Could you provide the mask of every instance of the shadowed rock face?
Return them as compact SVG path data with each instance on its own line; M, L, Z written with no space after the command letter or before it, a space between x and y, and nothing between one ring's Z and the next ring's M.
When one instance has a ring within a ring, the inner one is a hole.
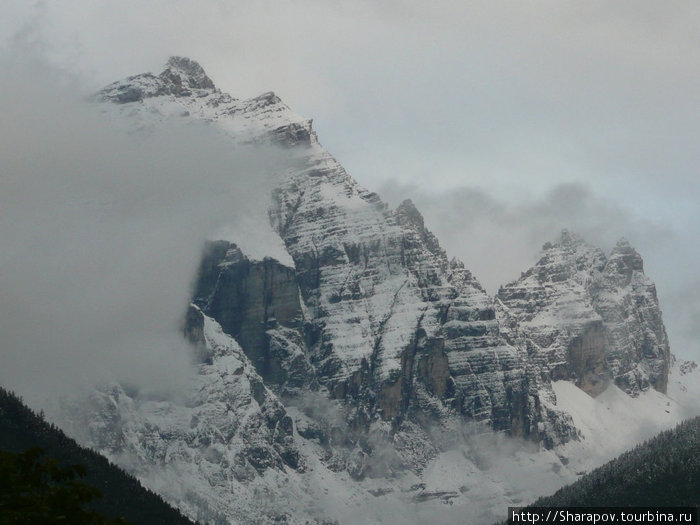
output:
M196 62L188 58L175 56L170 58L166 64L166 69L161 73L160 77L169 81L174 85L173 93L181 96L186 89L215 89L214 83L206 74L203 68Z
M556 368L552 370L552 379L567 379L573 381L580 388L590 395L595 397L606 389L610 380L610 376L605 353L607 342L606 333L602 323L594 322L586 326L581 334L571 338L568 349L568 358L564 372L560 377L561 371Z
M629 244L626 240L622 239L613 249L605 266L600 284L594 291L596 308L600 311L609 334L609 345L607 355L609 366L618 386L629 393L633 394L651 387L661 392L666 392L670 362L670 349L658 302L655 285L644 275L642 258Z
M301 336L302 316L295 271L270 258L259 261L251 261L243 255L236 245L225 241L207 243L193 294L193 303L199 307L203 313L217 320L225 332L235 338L262 378L271 385L280 386L287 385L300 386L314 375L302 349L304 343Z

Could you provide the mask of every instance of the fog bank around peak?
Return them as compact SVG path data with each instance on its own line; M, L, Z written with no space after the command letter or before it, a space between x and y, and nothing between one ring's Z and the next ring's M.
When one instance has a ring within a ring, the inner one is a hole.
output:
M88 92L74 76L52 67L33 53L0 56L1 79L0 180L0 346L2 350L0 385L17 391L33 407L104 381L123 380L145 391L181 391L190 371L190 351L179 332L204 240L221 229L256 238L255 224L262 230L269 229L266 213L274 175L291 161L276 147L235 148L206 124L180 125L175 119L159 130L119 131L96 104L87 102Z

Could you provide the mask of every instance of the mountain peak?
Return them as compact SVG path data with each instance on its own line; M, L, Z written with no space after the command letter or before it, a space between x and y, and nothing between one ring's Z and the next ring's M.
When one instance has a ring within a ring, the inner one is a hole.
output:
M608 266L615 269L616 273L630 274L635 271L643 273L643 260L641 256L630 244L625 238L621 238L616 244L612 250L608 259Z
M564 246L576 245L582 242L584 240L580 236L575 233L570 231L567 229L562 229L560 236L557 242L557 244Z
M405 199L397 208L396 213L400 224L405 225L411 225L420 230L424 230L424 219L422 215L415 206L411 199Z
M123 80L111 83L96 94L95 99L102 101L109 101L119 104L139 102L149 98L170 95L178 97L186 97L192 95L193 90L206 90L212 93L217 92L214 83L206 74L203 68L195 61L185 57L171 56L165 64L165 69L157 76L151 73L144 73L129 77Z
M542 247L542 251L546 252L554 249L569 248L573 248L586 243L583 238L567 229L562 229L559 237L555 240L546 242Z
M184 332L198 346L193 352L199 366L182 397L168 405L121 391L99 395L94 417L74 416L76 426L88 434L92 443L151 478L158 472L159 488L202 521L293 522L377 521L357 516L356 506L341 504L346 495L330 501L341 515L316 514L318 472L339 487L350 486L356 502L367 502L367 483L394 491L400 505L380 509L406 508L409 501L457 502L467 508L481 493L451 478L445 488L433 484L431 471L453 462L451 428L487 428L550 448L584 437L571 414L613 382L630 394L652 387L665 392L668 374L668 344L652 282L632 271L623 252L607 267L605 253L567 230L553 236L537 264L491 299L459 260L449 260L414 204L406 199L393 212L374 194L361 187L317 141L310 121L294 113L272 92L241 101L217 90L200 65L185 57L171 57L162 73L140 75L109 85L100 99L130 105L116 109L142 126L168 126L176 119L206 122L236 145L269 143L296 149L271 190L267 208L250 217L257 227L238 231L235 239L208 243L191 289L194 308L188 310ZM457 471L479 474L481 460L467 454ZM415 498L402 490L404 480L422 479L427 471L431 486L416 482ZM254 495L265 492L278 501L261 507ZM583 389L582 398L574 389L558 389L567 380ZM289 267L263 256L283 253ZM549 469L561 478L567 459ZM255 250L247 256L230 241ZM511 500L504 489L497 501ZM413 503L405 516L415 517Z
M621 237L617 242L616 244L616 248L618 246L622 247L626 247L630 246L630 244L628 240L625 237Z
M180 88L201 89L215 89L214 83L206 74L204 70L199 63L187 57L171 56L166 63L166 69L159 75L163 79L168 80Z

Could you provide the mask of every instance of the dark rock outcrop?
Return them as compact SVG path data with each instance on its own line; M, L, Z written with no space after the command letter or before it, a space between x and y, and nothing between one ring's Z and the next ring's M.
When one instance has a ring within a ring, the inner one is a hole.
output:
M276 387L311 385L315 380L312 368L305 356L302 329L303 318L299 298L299 291L294 270L289 268L270 258L259 261L249 261L235 244L217 240L206 245L193 293L193 303L199 307L203 313L217 320L225 332L236 339L265 382Z
M133 76L121 81L110 84L97 94L98 99L123 104L141 101L146 98L172 95L181 97L204 91L215 91L215 85L198 63L188 58L174 56L169 59L163 72L158 76L148 73Z

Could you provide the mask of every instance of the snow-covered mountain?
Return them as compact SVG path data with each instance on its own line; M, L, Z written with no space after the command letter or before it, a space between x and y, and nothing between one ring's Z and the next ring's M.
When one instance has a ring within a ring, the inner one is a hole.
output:
M272 93L242 101L220 92L196 62L173 56L160 75L141 74L107 86L94 99L108 114L124 116L131 126L159 129L172 119L208 122L238 146L267 143L294 150L298 160L275 184L268 216L276 243L257 243L246 238L209 242L200 266L184 328L199 363L189 391L177 400L150 400L119 385L95 392L89 401L71 408L63 423L81 440L108 455L191 516L206 522L378 522L386 515L391 522L489 521L505 514L507 504L518 504L553 491L653 431L674 424L684 416L683 406L664 395L669 384L670 352L653 284L644 276L641 257L623 240L607 255L568 232L544 247L541 261L491 299L462 262L449 258L410 200L392 210L375 194L361 187L320 144L309 120L294 113ZM608 417L625 417L626 429L608 428Z

